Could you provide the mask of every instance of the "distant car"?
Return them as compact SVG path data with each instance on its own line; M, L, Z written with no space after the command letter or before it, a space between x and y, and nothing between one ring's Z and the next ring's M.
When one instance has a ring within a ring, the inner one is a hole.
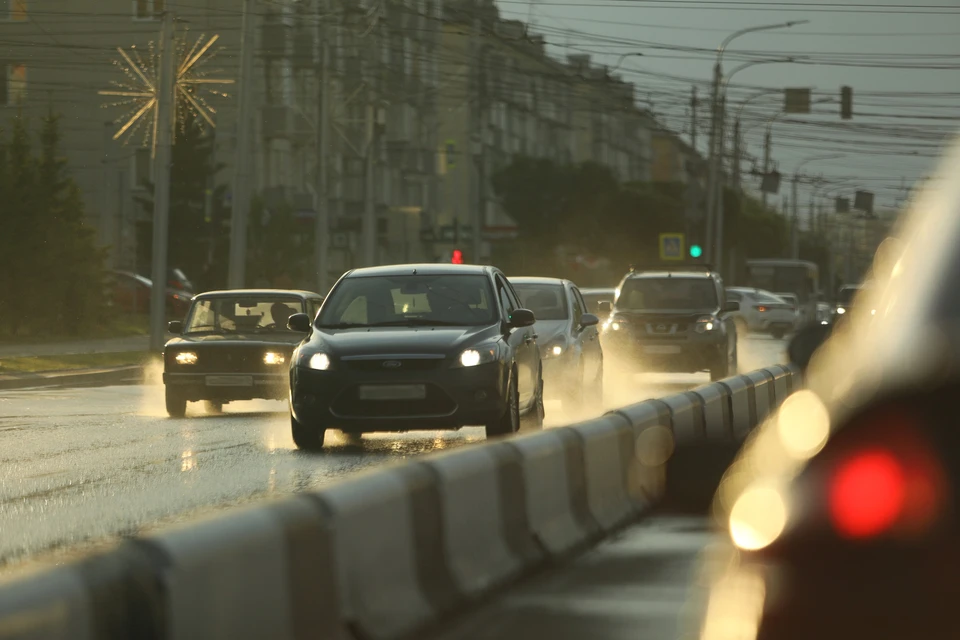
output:
M600 406L603 400L603 355L598 332L599 317L586 311L587 305L576 285L567 280L548 278L509 278L519 297L522 306L533 311L537 320L535 325L543 364L543 371L546 399L560 399L565 408L580 412L585 405Z
M128 314L149 314L152 287L152 283L150 279L132 272L124 271L113 271L107 274L108 288L108 293L111 304ZM166 310L168 318L183 318L189 308L193 294L185 290L168 287L166 294Z
M833 308L829 303L823 302L817 302L817 310L816 321L821 324L830 324L833 316Z
M722 281L716 273L707 271L631 272L622 280L612 314L605 324L602 334L604 352L607 356L607 364L630 371L683 372L709 371L713 381L724 378L737 371L737 336L733 314L739 311L739 303L726 300Z
M303 334L287 328L289 316L297 314L316 314L323 299L317 294L305 291L271 290L250 290L209 291L195 296L185 321L171 322L168 328L176 337L167 342L164 349L164 375L166 410L171 417L184 417L188 402L206 401L210 410L219 411L227 402L257 399L288 399L288 366L295 347L303 338Z
M758 333L768 333L777 339L781 339L788 333L794 330L797 320L797 312L794 304L788 302L781 297L764 290L738 287L731 287L726 290L728 301L737 301L740 305L740 310L736 317L738 321L738 327L746 331Z
M332 288L314 322L306 315L291 316L289 328L308 334L293 355L290 370L292 436L298 447L309 450L323 447L326 429L335 428L348 433L448 429L485 425L487 437L507 435L519 431L522 419L538 429L544 419L541 357L534 328L535 314L522 306L516 293L500 270L487 266L444 264L422 264L357 269L346 273Z
M586 288L580 290L583 297L587 305L587 311L595 315L603 322L609 317L616 297L616 292L614 288Z
M196 291L194 285L184 273L181 269L176 268L168 269L168 287L184 292L192 294Z

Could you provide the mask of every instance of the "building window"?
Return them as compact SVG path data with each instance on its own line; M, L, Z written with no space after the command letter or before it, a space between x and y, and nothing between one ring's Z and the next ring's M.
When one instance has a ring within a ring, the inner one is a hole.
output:
M27 92L27 69L25 64L17 63L5 63L6 82L0 84L0 105L7 106L14 106L22 104L25 101Z
M0 20L7 21L26 21L28 17L27 14L27 0L0 0Z
M163 14L166 0L133 0L134 19L141 20L151 20L159 18Z

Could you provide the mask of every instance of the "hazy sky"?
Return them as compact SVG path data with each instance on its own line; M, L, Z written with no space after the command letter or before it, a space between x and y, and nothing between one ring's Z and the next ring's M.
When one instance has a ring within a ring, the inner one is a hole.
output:
M765 89L806 86L814 90L814 100L832 99L832 103L814 105L814 114L783 116L772 125L772 156L782 174L793 174L799 162L822 155L844 154L843 158L806 163L801 173L839 182L851 179L850 187L874 190L878 209L889 208L906 195L901 184L910 185L933 170L943 145L949 143L960 117L960 0L919 0L912 5L902 0L845 1L671 0L497 0L504 17L528 20L549 41L551 54L560 58L572 53L591 53L596 62L615 66L622 53L638 51L644 56L626 58L617 72L638 85L638 96L651 102L653 111L673 129L689 132L690 88L696 83L701 101L699 147L706 147L709 88L716 48L729 35L742 28L803 20L810 22L787 29L743 35L728 46L723 68L728 73L747 60L807 56L798 63L758 65L739 72L729 85L728 114L747 98ZM775 95L755 99L743 110L748 154L762 158L763 121L778 112L783 98ZM855 118L844 122L839 115L839 94L842 84L853 87ZM801 187L800 202L805 209L811 190ZM780 195L789 194L789 184L783 183Z

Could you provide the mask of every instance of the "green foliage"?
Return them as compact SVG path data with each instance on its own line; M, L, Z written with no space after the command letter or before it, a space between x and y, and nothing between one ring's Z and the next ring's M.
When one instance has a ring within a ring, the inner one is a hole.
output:
M28 122L21 114L11 121L9 136L0 140L0 199L4 204L0 212L4 232L0 237L0 305L8 310L3 319L7 332L17 336L28 320L32 331L76 335L83 333L101 322L104 316L103 298L105 250L98 247L94 230L85 224L84 208L78 187L69 175L66 161L61 157L59 118L52 114L42 118L39 135L39 152L34 151Z
M214 162L214 139L203 132L191 117L177 133L171 152L172 157L170 185L168 268L181 268L201 290L225 287L229 240L229 210L225 201L226 185L215 185L216 178L224 166ZM148 216L138 230L138 271L150 277L152 266L152 250L153 184L146 183L148 195L137 200Z
M298 220L292 207L285 203L268 209L260 199L256 197L251 206L248 236L247 281L255 286L291 288L304 281L313 272L308 268L313 256L313 227L312 220L306 223Z

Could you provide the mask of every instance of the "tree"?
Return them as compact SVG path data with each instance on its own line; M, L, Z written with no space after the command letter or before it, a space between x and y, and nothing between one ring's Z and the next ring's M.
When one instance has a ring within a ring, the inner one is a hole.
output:
M206 134L192 117L188 117L179 130L173 145L170 184L168 263L169 268L180 268L203 289L222 287L226 282L226 260L219 259L227 249L229 238L228 226L229 212L225 201L226 185L213 185L224 165L215 163L215 149L213 137ZM138 199L139 203L148 215L138 230L138 271L150 275L152 266L152 247L153 185L147 182L148 196Z

